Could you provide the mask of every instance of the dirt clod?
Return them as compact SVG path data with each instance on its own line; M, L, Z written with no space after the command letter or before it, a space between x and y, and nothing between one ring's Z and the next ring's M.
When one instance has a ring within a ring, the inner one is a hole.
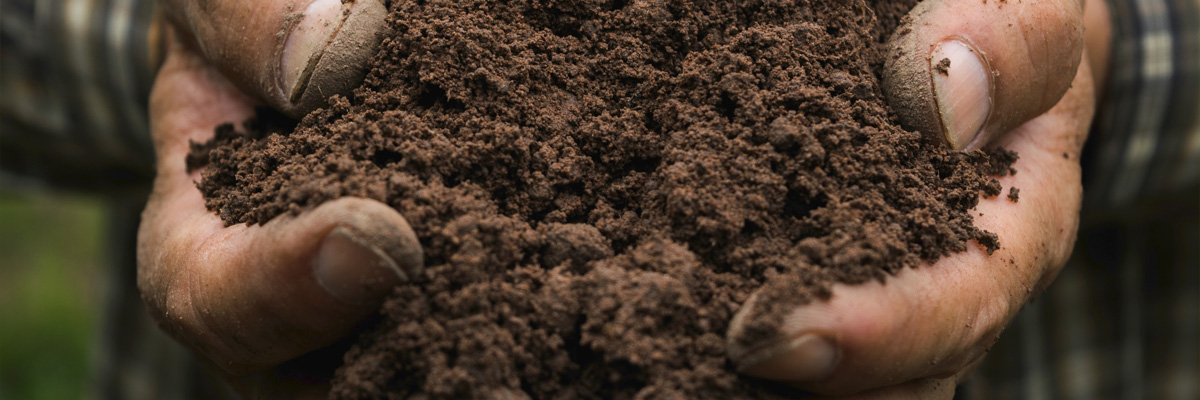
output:
M948 76L951 64L951 60L948 58L944 58L938 62L934 67L937 73Z

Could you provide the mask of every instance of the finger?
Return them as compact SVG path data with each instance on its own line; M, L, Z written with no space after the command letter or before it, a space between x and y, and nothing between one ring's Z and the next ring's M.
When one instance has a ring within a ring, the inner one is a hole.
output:
M147 218L142 227L142 275L139 282L151 312L166 319L162 323L169 332L231 374L255 371L324 347L351 332L362 319L374 313L391 288L416 276L422 263L418 241L403 217L383 204L365 199L344 198L327 203L296 218L280 218L254 228L241 225L224 228L215 216L199 213L170 216L181 212L161 202L155 206L166 209L147 209Z
M340 0L166 0L166 13L209 60L247 92L289 116L299 117L314 109L324 106L329 96L336 94L346 95L362 81L367 63L378 47L381 33L386 29L386 10L379 0L360 0L344 2Z
M883 87L890 103L906 127L944 140L954 149L973 149L986 146L997 137L1044 113L1059 101L1068 88L1080 63L1083 47L1082 0L1055 0L1018 2L986 1L929 0L920 3L909 13L907 22L895 32L885 66Z
M758 296L752 296L735 317L729 333L730 355L741 372L763 378L793 382L803 388L825 394L849 394L922 378L951 376L982 356L1025 301L1052 279L1069 255L1077 224L1081 193L1078 157L1094 107L1088 67L1082 66L1072 89L1050 113L1026 123L1002 141L1022 157L1014 166L1018 173L999 179L1003 186L1021 188L1018 203L1001 196L981 200L975 211L977 226L999 235L1002 247L990 256L980 245L944 258L930 267L900 271L885 283L834 286L832 300L799 307L786 316L781 331L772 339L749 346L739 346L746 316L773 304L758 304Z
M394 285L416 275L423 264L420 245L406 221L396 211L376 201L352 198L336 199L298 217L278 218L261 226L224 226L221 220L207 210L184 161L188 140L204 140L212 135L214 125L250 115L251 100L241 95L199 56L178 45L172 46L151 95L151 124L159 159L154 191L143 216L139 234L139 287L150 311L168 332L231 374L257 371L325 346L350 332L360 320L374 312Z

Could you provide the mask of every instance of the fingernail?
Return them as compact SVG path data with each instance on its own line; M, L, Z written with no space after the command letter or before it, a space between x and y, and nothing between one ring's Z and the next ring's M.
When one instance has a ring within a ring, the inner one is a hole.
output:
M377 301L387 294L395 285L409 281L408 277L399 267L395 261L380 249L367 243L345 228L339 227L329 233L323 240L313 261L313 272L315 280L329 294L347 303L354 305L362 305Z
M297 101L304 91L318 62L344 21L342 0L315 0L296 17L300 20L294 22L282 49L280 68L281 68L280 85L287 99L293 102Z
M934 90L942 122L943 132L947 141L954 149L963 150L980 146L979 133L987 120L991 109L991 84L990 75L981 54L961 40L948 40L938 44L931 55L931 71Z
M840 354L833 340L816 333L808 333L790 339L749 353L736 362L740 373L767 379L786 381L809 381L821 379L833 372L840 360Z

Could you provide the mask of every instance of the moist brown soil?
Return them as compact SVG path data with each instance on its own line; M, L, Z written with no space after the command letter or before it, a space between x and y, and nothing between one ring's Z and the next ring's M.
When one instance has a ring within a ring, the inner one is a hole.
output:
M391 30L360 89L288 127L263 118L238 130L228 125L189 162L208 166L199 185L210 207L228 223L261 223L284 213L299 213L341 196L367 197L391 205L409 220L425 248L425 274L395 289L375 322L363 330L335 376L332 395L336 398L642 398L760 398L775 393L769 385L736 374L726 346L746 346L775 337L788 308L831 297L830 284L875 281L979 243L990 251L1000 244L995 236L976 228L969 212L983 195L998 196L1002 188L989 174L1008 172L1013 154L956 153L901 127L883 101L879 81L883 42L916 0L832 1L700 0L395 0L389 5ZM754 292L766 306L751 314L738 337L727 337L730 319Z

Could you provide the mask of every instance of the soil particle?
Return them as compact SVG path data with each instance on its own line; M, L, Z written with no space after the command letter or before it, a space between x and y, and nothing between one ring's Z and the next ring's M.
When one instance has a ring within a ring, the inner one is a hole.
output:
M949 71L951 64L951 60L948 58L944 58L935 65L935 70L939 73L947 76L949 75Z
M1008 200L1014 203L1017 203L1019 199L1019 189L1015 187L1010 187L1009 191L1007 196Z
M261 119L237 133L231 125L192 155L189 166L207 165L199 185L209 207L228 223L260 224L282 214L297 214L344 195L371 198L391 205L410 222L426 251L425 274L394 290L375 324L364 328L333 382L333 398L483 398L502 393L514 398L755 398L772 396L772 387L736 374L726 352L731 343L745 346L777 336L784 315L793 307L829 298L831 284L874 281L966 249L972 239L991 251L999 247L998 237L975 227L970 212L982 195L999 196L1002 187L991 175L1009 174L1016 155L1006 151L960 153L901 128L878 89L884 41L916 0L837 1L535 0L394 0L389 3L391 36L385 39L362 86L292 126ZM731 318L752 294L772 305L748 319L738 338L726 338Z

